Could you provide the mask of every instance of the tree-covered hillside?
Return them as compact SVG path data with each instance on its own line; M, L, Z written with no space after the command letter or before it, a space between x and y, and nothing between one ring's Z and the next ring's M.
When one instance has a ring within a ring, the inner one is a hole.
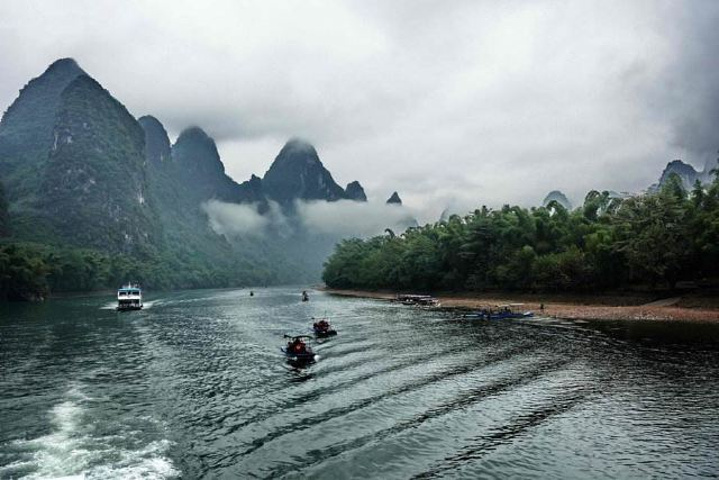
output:
M253 232L249 235L225 236L212 230L205 206L208 201L221 201L233 205L242 204L260 214L268 214L271 201L280 199L290 207L295 199L335 200L346 197L345 191L335 184L311 145L297 140L289 141L270 168L265 182L256 176L239 185L226 174L214 140L197 126L184 130L172 146L162 123L149 115L136 120L124 106L69 58L54 62L43 74L29 82L0 120L0 299L31 299L44 297L50 291L87 290L116 287L127 280L139 281L149 288L196 288L317 281L322 261L331 244L325 239L304 233L298 220L289 218L286 231Z
M678 177L673 177L659 192L625 199L612 198L608 192L590 191L581 208L569 212L555 200L546 207L528 209L506 206L499 210L482 208L465 217L453 216L446 221L411 229L397 236L392 232L366 240L352 239L341 242L325 265L323 277L328 286L338 288L433 290L472 290L495 289L537 291L592 291L634 286L645 288L672 287L680 280L716 280L719 276L719 176L707 189L697 183L693 191L686 193Z
M148 200L146 174L143 167L145 160L143 130L127 110L94 80L85 75L80 75L63 91L54 129L54 143L50 150L48 163L41 177L42 196L38 197L36 210L40 213L34 219L34 224L25 226L24 238L88 248L96 248L112 253L145 254L155 252L159 234L158 223L153 220L155 210ZM37 230L39 219L49 229Z

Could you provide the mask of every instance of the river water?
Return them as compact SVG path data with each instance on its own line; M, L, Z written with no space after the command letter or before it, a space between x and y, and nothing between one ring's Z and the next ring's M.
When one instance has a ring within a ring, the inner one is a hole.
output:
M381 301L335 297L311 290L311 301L302 304L298 288L257 289L253 298L246 290L209 290L150 295L145 311L116 313L109 297L58 298L38 305L0 305L0 478L329 478L566 478L716 478L719 474L719 326L706 324L557 322L547 319L499 321L463 320L448 312L418 310ZM286 364L280 350L283 333L306 333L313 317L328 316L340 334L322 343L312 342L321 359L309 368L295 369Z

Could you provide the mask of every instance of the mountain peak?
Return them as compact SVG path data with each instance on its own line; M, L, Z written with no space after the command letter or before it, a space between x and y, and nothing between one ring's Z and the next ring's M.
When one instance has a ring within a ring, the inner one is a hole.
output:
M50 64L44 73L67 72L77 74L77 75L86 73L84 71L73 58L67 58L59 59Z
M659 183L660 186L664 185L672 174L675 174L679 176L685 189L691 189L695 181L699 178L699 174L693 166L684 162L679 159L675 159L667 164L660 178Z
M296 199L334 201L346 198L345 191L333 179L330 173L322 164L314 147L306 141L298 138L292 138L285 144L264 176L263 184L269 197L283 204L289 204Z
M572 205L571 203L564 193L558 190L553 190L547 194L542 203L545 208L551 201L556 201L566 209L571 211Z
M201 128L194 126L183 130L171 149L172 164L171 169L188 189L188 194L197 205L210 199L215 199L227 202L239 202L248 200L245 190L246 187L242 187L226 175L224 165L221 160L215 141Z
M287 141L282 150L282 151L289 150L287 151L306 152L310 153L312 152L316 153L314 146L308 141L304 139L297 137L292 137Z
M402 205L402 201L397 192L395 191L386 202L386 204L391 204Z
M224 166L221 161L215 142L204 130L197 126L193 126L183 130L172 147L172 158L178 165L183 167L184 174L190 178L197 174L214 176L224 174Z
M317 164L321 165L316 149L310 142L300 138L294 137L287 141L276 158L275 163L279 162L282 164L296 163Z
M347 198L353 200L362 202L366 202L367 198L364 189L358 181L353 181L347 185L345 190Z
M157 118L149 115L146 115L139 118L138 121L145 133L145 149L146 159L151 165L158 166L170 158L171 152L171 148L169 138L165 128Z
M185 128L180 134L177 141L179 142L181 138L187 139L204 140L211 140L214 144L214 141L203 129L198 126L190 126L192 127Z
M138 122L149 124L147 125L159 126L164 128L164 127L159 120L155 117L151 115L144 115L138 118Z
M12 130L14 135L18 133L22 135L26 134L33 139L22 139L32 147L37 146L40 137L47 137L55 119L55 115L62 91L77 77L86 74L73 59L65 58L54 62L40 75L32 79L22 89L19 96L7 110L2 119L1 129ZM15 117L34 117L34 121L25 126ZM37 129L39 120L42 128Z

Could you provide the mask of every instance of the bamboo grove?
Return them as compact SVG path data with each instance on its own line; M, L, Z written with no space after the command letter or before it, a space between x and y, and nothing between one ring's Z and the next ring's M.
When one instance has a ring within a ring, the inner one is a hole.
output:
M591 291L630 288L645 289L674 288L680 280L698 285L715 283L719 275L719 176L715 170L713 182L707 187L697 183L689 193L682 187L681 180L675 176L657 191L623 199L613 197L607 192L590 191L581 207L570 212L555 201L543 207L529 209L507 205L497 211L483 207L463 217L455 215L444 221L410 229L398 235L387 229L383 235L367 239L343 239L325 264L323 279L330 288L344 288L440 291L494 289L532 291Z

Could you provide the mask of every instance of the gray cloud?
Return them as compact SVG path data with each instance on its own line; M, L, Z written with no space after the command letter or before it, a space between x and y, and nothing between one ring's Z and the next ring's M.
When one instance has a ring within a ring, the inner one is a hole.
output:
M245 236L254 237L261 237L265 235L266 229L271 224L272 218L270 215L264 216L258 213L257 206L244 204L242 205L222 202L215 200L210 200L202 205L203 210L207 213L210 226L216 233L230 237L241 237Z
M427 217L440 213L444 204L475 206L508 203L537 204L550 189L563 189L574 201L591 189L639 190L656 180L668 159L683 158L701 167L706 157L719 148L719 76L716 57L718 3L711 1L584 1L436 2L431 1L243 2L220 0L207 4L189 1L77 0L59 3L36 0L4 0L0 5L0 105L8 106L21 86L57 57L72 56L137 115L152 113L165 123L172 136L190 124L199 124L215 137L229 174L241 182L252 173L263 174L287 137L300 135L314 142L324 163L341 184L360 179L371 199L384 201L394 189Z
M370 202L364 203L345 200L336 202L297 202L297 211L302 222L307 229L317 233L347 237L368 237L382 233L387 228L400 232L413 225L414 219L409 210L405 207L394 205L387 205L382 202Z
M358 202L344 200L335 202L313 201L309 202L297 201L295 205L296 217L300 225L310 233L338 237L368 237L380 234L387 228L400 232L413 225L415 220L411 210L403 206L387 205L382 202ZM294 228L276 203L271 203L270 211L264 215L259 214L255 205L240 205L212 200L204 203L203 208L208 215L210 227L216 232L229 237L262 237L271 231L273 235L290 236Z
M695 2L694 8L681 10L677 13L674 36L675 61L667 69L666 90L658 89L658 94L663 96L664 102L659 102L669 114L673 127L673 138L675 143L700 158L715 165L719 148L719 59L716 54L719 47L719 2L700 0Z

